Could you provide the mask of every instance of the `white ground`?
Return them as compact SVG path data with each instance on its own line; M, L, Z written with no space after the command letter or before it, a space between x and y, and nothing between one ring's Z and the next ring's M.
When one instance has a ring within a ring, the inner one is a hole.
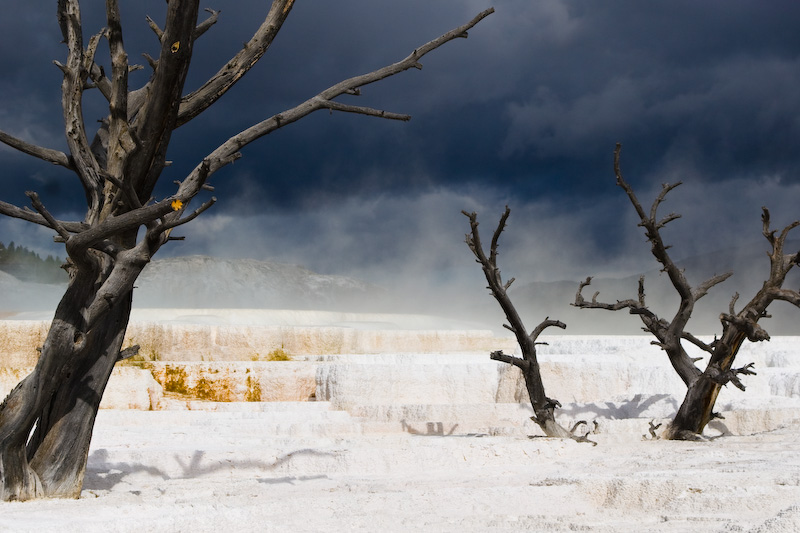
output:
M512 402L463 404L466 394L455 403L421 403L436 396L422 380L439 358L455 381L442 374L442 387L482 387L500 398L499 384L508 381L500 369L468 353L458 365L459 354L388 355L339 357L317 373L318 400L326 389L332 401L255 403L190 403L191 410L143 411L104 408L97 419L82 499L0 504L0 531L124 532L315 531L599 531L674 532L726 531L800 532L800 392L798 339L778 339L740 357L743 364L755 359L760 370L746 393L727 391L718 404L727 419L710 429L708 435L728 434L717 439L694 443L644 440L651 418L660 419L675 411L675 382L665 383L663 356L637 364L647 340L570 338L560 343L553 337L549 354L543 349L543 371L564 403L564 421L582 418L597 422L596 446L529 436L537 432L528 419L530 407ZM413 368L394 377L408 383L402 391L374 384L394 361ZM416 404L405 396L415 380L421 383Z
M520 436L427 436L404 433L359 435L342 414L324 411L325 404L281 404L274 410L259 412L169 412L103 411L99 418L82 499L1 504L0 531L137 531L219 531L222 527L243 531L735 531L787 532L800 530L800 449L797 426L750 436L728 437L704 443L644 441L637 434L597 435L598 446Z

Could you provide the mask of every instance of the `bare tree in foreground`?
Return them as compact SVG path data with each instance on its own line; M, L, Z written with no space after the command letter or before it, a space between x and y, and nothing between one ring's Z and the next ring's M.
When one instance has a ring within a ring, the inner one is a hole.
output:
M172 196L156 201L150 197L167 163L165 157L172 133L213 105L265 54L292 9L293 0L273 0L261 26L247 44L201 87L187 94L183 91L194 43L217 21L218 13L210 10L210 16L198 24L198 0L169 0L163 29L148 17L148 22L160 44L159 58L147 57L153 74L142 88L129 88L128 73L132 68L124 47L118 0L106 0L107 27L84 42L79 0L59 0L57 16L68 52L65 64L56 63L63 73L62 102L68 153L36 146L0 131L0 142L75 173L86 195L87 210L83 221L56 220L35 192L28 192L33 210L0 202L0 213L53 229L68 253L69 286L58 306L35 370L15 387L0 407L0 500L26 500L41 497L79 497L82 486L94 421L106 383L117 360L133 355L138 348L120 352L130 313L134 281L159 248L169 241L172 229L191 221L215 202L212 197L190 212L187 206L204 189L212 190L207 180L218 170L240 157L240 148L315 111L325 109L407 121L409 116L335 101L341 95L358 95L362 87L411 68L421 68L420 59L427 53L461 36L494 10L483 11L471 21L415 49L408 57L378 70L340 82L292 108L268 118L231 137L204 158L180 183ZM107 100L109 112L91 141L82 109L84 91L97 88ZM101 39L108 40L111 68L109 74L94 61Z
M507 206L492 237L488 258L485 252L480 238L476 213L461 212L470 220L471 233L466 234L466 242L481 266L488 284L488 288L501 307L508 321L503 327L513 332L521 349L522 358L506 354L501 350L490 353L491 359L503 362L518 367L523 375L534 413L531 419L536 422L548 437L569 438L588 443L586 436L577 436L573 433L583 422L576 424L571 431L564 428L555 419L555 409L561 406L559 402L546 396L536 352L537 340L543 331L549 327L567 328L563 322L546 318L529 334L507 294L507 290L516 279L512 278L504 283L497 265L497 251L499 239L511 211Z
M658 317L645 303L644 278L640 278L637 299L623 300L612 304L597 302L598 292L587 302L581 291L592 282L590 277L580 284L574 305L581 308L613 310L628 309L630 314L638 315L644 324L644 330L653 334L657 340L652 342L665 351L673 367L687 387L687 393L675 417L663 434L664 438L692 440L698 439L709 421L720 416L712 411L721 387L730 383L742 390L746 389L738 375L755 374L752 363L739 368L733 368L733 362L744 340L755 342L769 340L769 335L758 323L761 318L768 317L767 308L774 300L782 300L800 307L800 292L782 288L786 275L800 260L800 253L784 254L784 245L788 233L800 224L797 220L778 233L770 228L770 212L764 207L762 216L763 234L771 246L769 275L756 295L737 312L735 308L739 295L734 295L727 312L720 315L722 334L709 345L685 330L696 303L714 286L730 278L732 272L715 276L695 287L690 286L682 270L678 268L670 257L660 231L668 223L681 216L673 213L659 220L657 212L669 192L681 183L665 184L652 205L649 213L645 212L628 183L623 179L619 164L621 146L617 144L614 156L616 182L625 192L636 210L652 248L652 254L660 264L680 297L680 305L671 321ZM704 371L696 366L697 360L689 357L682 344L683 340L690 343L711 355Z

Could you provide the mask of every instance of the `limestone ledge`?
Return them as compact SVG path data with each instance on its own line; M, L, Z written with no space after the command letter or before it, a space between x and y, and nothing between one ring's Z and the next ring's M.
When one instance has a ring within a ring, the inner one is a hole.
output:
M196 402L260 402L313 401L316 388L316 363L283 361L281 362L219 363L187 362L150 362L119 364L113 371L100 405L101 409L178 410L197 408ZM32 371L33 367L0 368L0 398L4 398L22 379Z
M424 330L370 329L334 326L304 326L233 324L204 324L136 321L129 325L123 347L139 344L141 355L148 361L249 361L265 359L271 351L281 348L293 356L350 354L405 353L413 352L422 353L488 352L499 349L513 352L515 345L513 339L496 337L488 330ZM0 366L11 368L33 366L38 358L37 348L44 343L49 325L48 321L20 320L0 320Z

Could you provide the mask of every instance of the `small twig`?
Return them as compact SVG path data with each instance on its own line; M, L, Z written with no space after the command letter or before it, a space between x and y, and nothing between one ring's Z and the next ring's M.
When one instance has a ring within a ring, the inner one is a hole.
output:
M60 151L46 148L31 144L21 140L5 132L0 131L0 142L26 154L34 156L47 162L62 166L74 171L74 163L71 157Z
M219 15L220 11L208 8L205 8L205 11L211 15L197 26L193 34L193 39L197 39L201 36L217 22Z
M187 216L160 224L157 228L157 233L162 233L187 223L194 219L213 205L217 201L216 197L212 197L211 199L205 202L199 207Z
M502 214L492 238L490 245L490 253L489 260L491 264L496 266L498 244L500 235L505 228L510 214L510 209L508 205L506 205L503 214Z
M160 43L163 39L164 31L160 28L156 22L147 14L146 19L148 25L155 34Z
M53 217L41 202L37 193L32 191L26 191L25 195L30 198L33 206L44 218L48 222L49 226L57 232L61 238L68 240L71 236L69 232Z
M576 435L575 432L580 425L588 425L586 421L582 420L575 423L570 431L572 435L572 439L580 443L589 443L597 447L598 443L589 439L589 435L597 431L598 425L597 420L593 421L593 429L589 430L583 435Z
M132 357L138 354L140 350L140 346L137 344L121 350L117 358L117 362L119 362Z
M531 340L535 341L543 331L549 327L557 327L561 329L566 329L566 324L558 320L551 320L547 316L544 321L539 324L530 335ZM541 344L547 344L545 343L538 343Z
M506 363L517 367L523 370L525 370L529 367L530 363L524 359L513 356L506 354L501 350L497 350L490 353L490 359Z
M114 176L107 172L103 171L101 174L105 179L109 181L120 190L128 201L128 204L134 209L142 207L142 205L129 180L121 181Z
M363 106L359 106L344 104L335 101L327 100L321 101L321 107L332 110L365 115L388 119L392 120L407 121L411 120L411 116L407 114L402 114L384 111Z
M656 421L652 420L649 423L649 428L650 440L659 440L660 438L656 432L662 425L661 423L657 424L653 423ZM644 440L648 440L647 436L643 436Z
M738 377L739 374L744 375L757 375L755 371L751 370L754 368L754 363L750 363L740 368L733 368L726 371L721 370L717 364L711 364L706 370L704 375L716 383L724 386L728 383L731 383L739 389L743 391L745 390L745 386Z

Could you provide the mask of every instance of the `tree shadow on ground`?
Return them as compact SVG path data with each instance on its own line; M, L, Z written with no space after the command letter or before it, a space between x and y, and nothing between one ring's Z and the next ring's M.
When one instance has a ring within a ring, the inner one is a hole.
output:
M195 450L188 463L184 463L181 457L175 455L175 460L182 472L177 475L170 475L164 470L156 467L134 462L108 462L108 450L104 449L95 450L89 457L83 486L83 490L110 490L124 481L126 477L139 473L145 473L163 480L178 479L193 479L208 475L221 470L243 470L248 469L266 471L273 470L295 457L303 455L328 456L334 457L338 454L306 448L293 451L279 456L272 462L249 460L227 460L202 463L206 452L202 450ZM301 476L297 477L288 476L272 480L268 478L259 478L258 482L269 483L304 481L326 477L328 476Z
M668 411L664 409L663 413L659 414L658 418L669 418L677 412L679 406L676 398L669 394L663 394L649 395L637 394L629 400L618 402L597 402L582 404L574 404L560 408L558 414L577 418L586 417L590 415L611 420L651 417L643 414L656 404L662 403L669 407Z
M329 479L328 475L312 475L308 476L287 476L279 478L257 478L257 482L264 484L280 484L284 483L293 485L297 482L314 481L314 480Z
M454 424L446 433L444 427L444 422L425 422L426 429L424 431L417 429L411 425L404 419L400 421L403 431L413 435L426 436L452 436L458 427L458 424Z
M136 463L125 463L125 462L113 463L107 462L108 452L106 449L97 449L89 456L87 464L83 487L84 490L110 490L115 486L120 483L128 476L137 473L143 472L155 477L159 477L164 480L170 479L168 475L160 469Z

